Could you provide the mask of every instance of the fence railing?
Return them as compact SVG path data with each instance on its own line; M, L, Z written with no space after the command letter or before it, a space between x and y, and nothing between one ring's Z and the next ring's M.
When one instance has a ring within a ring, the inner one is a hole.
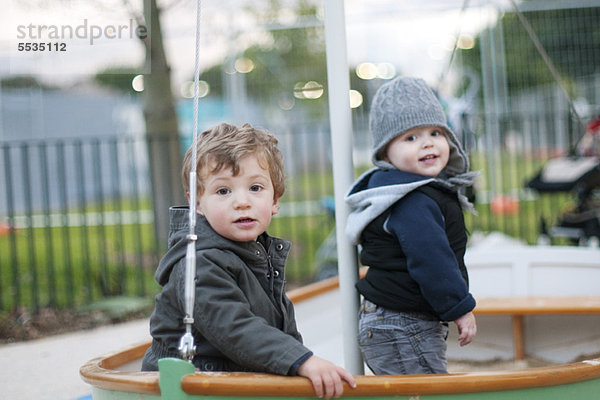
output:
M0 309L5 311L23 307L35 312L44 307L73 307L114 295L149 296L159 289L152 278L166 238L154 238L154 222L146 138L112 137L0 143L0 267ZM335 244L329 235L335 224L327 199L333 195L330 133L324 125L301 130L274 130L286 159L286 192L281 202L280 212L273 220L269 233L292 240L293 245L287 268L287 280L291 283L304 283L313 279L319 270L335 262ZM554 146L509 146L510 140L521 140L529 134L537 144L549 132L531 129L526 136L521 129L501 129L516 136L505 135L490 143L484 136L475 136L470 147L473 168L483 170L475 191L476 204L479 216L465 216L469 231L499 231L534 244L540 232L540 219L545 218L552 224L572 198L571 194L545 195L524 188L524 182L535 174L547 159L564 150ZM355 143L367 143L363 118L355 128ZM522 121L522 126L536 127L536 120ZM546 137L541 143L563 143ZM364 164L356 173L369 167ZM358 145L357 152L365 151Z
M147 167L139 147L145 145L142 140L109 137L84 139L2 143L0 149L3 161L0 167L0 181L5 189L0 196L0 211L2 231L0 239L0 309L7 310L22 306L36 311L45 306L62 307L91 302L101 297L118 294L147 295L156 259L156 249L152 226L153 222Z

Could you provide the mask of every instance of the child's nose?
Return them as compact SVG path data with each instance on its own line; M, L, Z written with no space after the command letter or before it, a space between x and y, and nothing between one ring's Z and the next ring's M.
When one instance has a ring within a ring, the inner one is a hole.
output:
M249 195L245 192L237 192L234 198L234 207L237 208L246 208L250 206Z
M432 147L434 143L433 139L430 137L428 137L424 139L423 143L423 147L425 148Z

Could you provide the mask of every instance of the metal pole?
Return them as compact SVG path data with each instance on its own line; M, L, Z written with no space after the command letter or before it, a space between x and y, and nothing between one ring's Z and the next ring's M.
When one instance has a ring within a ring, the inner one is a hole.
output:
M363 363L358 349L357 334L359 298L354 286L358 279L358 268L355 248L346 237L344 232L349 210L344 201L344 195L351 185L354 179L352 156L352 128L351 111L349 101L349 82L346 46L344 6L343 0L324 0L328 83L329 87L329 104L333 165L337 248L341 298L344 359L346 369L351 373L356 375L364 373Z

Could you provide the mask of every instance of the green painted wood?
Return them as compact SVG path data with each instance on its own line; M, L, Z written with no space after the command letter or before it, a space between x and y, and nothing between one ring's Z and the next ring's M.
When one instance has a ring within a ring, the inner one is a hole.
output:
M392 396L370 397L346 397L352 400L468 400L563 400L567 399L588 400L597 400L600 392L600 379L586 381L556 386L515 390L491 392L471 393L449 394L422 396ZM262 400L285 399L301 400L318 399L314 397L249 397L221 396L186 395L188 397L163 397L163 399L176 400ZM185 374L179 377L180 380Z
M181 359L171 358L163 358L158 361L158 366L160 374L159 379L159 385L163 399L174 400L187 400L194 397L200 397L198 396L188 396L181 388L181 381L184 376L194 373L195 369L194 365ZM205 396L202 396L203 399L209 399Z
M567 399L588 400L596 400L600 391L600 378L588 381L556 386L506 391L456 394L421 396L417 397L405 396L357 397L348 398L354 400L482 400L563 400ZM283 399L283 397L246 397L189 395L181 390L180 382L184 376L194 372L193 366L184 361L176 359L164 359L169 361L159 365L161 372L159 383L163 396L107 390L94 387L92 392L94 400L237 400L266 400ZM316 399L307 397L285 398L287 399L301 400Z
M93 387L92 392L92 399L95 400L161 400L160 396L144 394L128 392L108 390L95 387Z

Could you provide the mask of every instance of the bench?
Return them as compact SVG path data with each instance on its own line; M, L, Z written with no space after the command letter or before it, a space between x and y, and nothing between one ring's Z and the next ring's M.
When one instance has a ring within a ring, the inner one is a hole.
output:
M523 360L526 354L525 343L525 328L524 317L528 315L587 315L600 314L600 296L595 295L577 296L568 296L562 295L558 296L534 296L530 295L505 297L501 296L497 297L476 296L477 305L474 311L475 315L488 316L509 316L512 320L513 350L513 356L515 360ZM339 281L337 276L311 284L301 288L291 290L288 295L292 302L297 303L322 294L339 287ZM368 268L362 267L359 273L360 277L364 277ZM597 281L593 278L593 284L597 286Z
M528 296L520 297L478 298L476 307L474 311L475 315L507 315L512 317L514 356L515 361L524 359L526 352L524 342L524 316L529 315L565 315L600 314L600 296L559 296L555 297L543 296Z

